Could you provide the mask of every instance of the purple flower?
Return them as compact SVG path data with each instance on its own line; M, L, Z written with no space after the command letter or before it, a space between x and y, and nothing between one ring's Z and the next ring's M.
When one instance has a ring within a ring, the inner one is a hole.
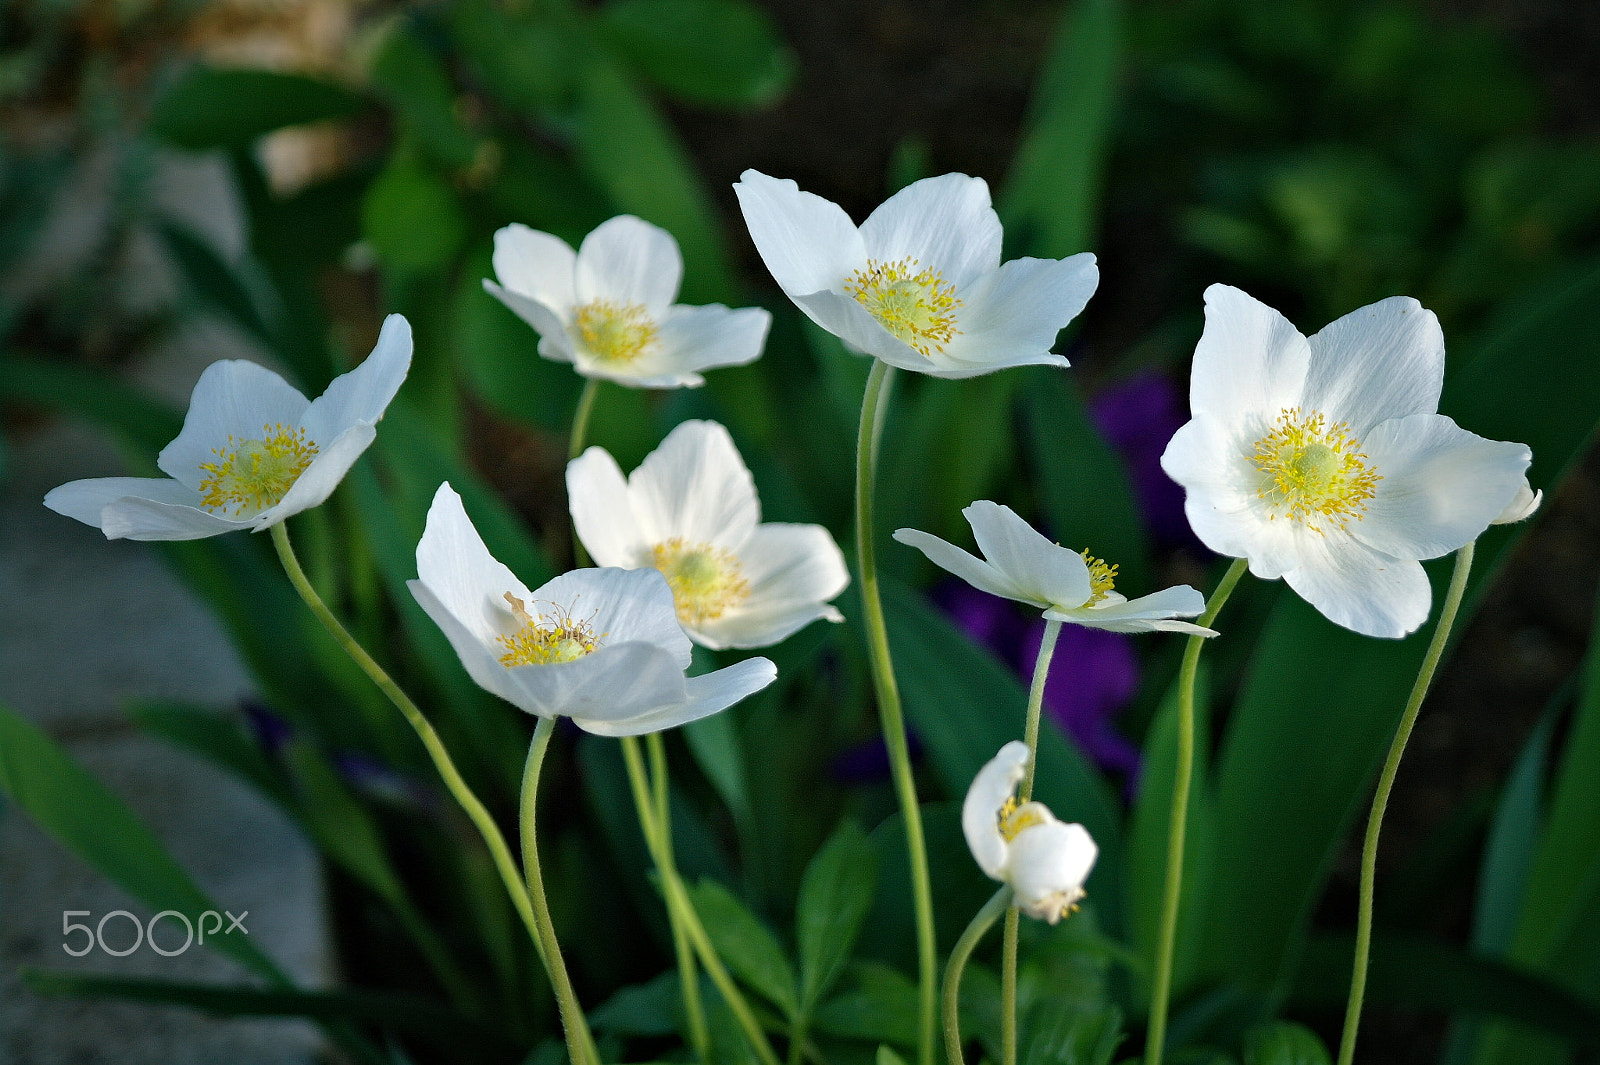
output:
M1156 541L1173 546L1197 544L1184 512L1184 490L1161 470L1160 458L1171 438L1188 418L1179 391L1167 376L1157 371L1141 371L1094 396L1089 405L1090 417L1101 434L1123 460L1148 529Z

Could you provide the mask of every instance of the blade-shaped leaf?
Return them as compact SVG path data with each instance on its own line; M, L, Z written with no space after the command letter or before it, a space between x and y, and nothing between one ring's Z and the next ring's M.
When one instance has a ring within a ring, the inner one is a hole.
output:
M1288 1022L1275 1022L1250 1030L1245 1037L1243 1051L1243 1065L1329 1065L1330 1059L1327 1049L1317 1035L1301 1025Z
M596 29L646 76L667 91L691 103L736 108L755 108L774 103L794 79L795 62L764 10L742 0L614 0L600 8Z
M155 104L149 127L154 134L188 150L242 147L279 128L351 117L363 108L363 98L337 85L296 74L256 69L237 69L196 66L166 90Z
M762 994L793 1018L798 1008L794 971L782 948L772 934L732 893L715 881L701 880L689 890L693 904L722 960L742 981Z
M808 1014L838 978L848 962L862 923L871 907L876 884L877 854L866 834L852 820L842 824L812 859L802 878L796 910L796 935L801 977L801 1010Z

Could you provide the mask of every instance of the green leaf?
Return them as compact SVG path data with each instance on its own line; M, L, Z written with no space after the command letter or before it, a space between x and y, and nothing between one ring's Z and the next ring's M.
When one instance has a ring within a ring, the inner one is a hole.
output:
M477 152L477 140L462 124L456 104L456 91L449 75L437 56L419 40L411 25L403 21L395 24L378 49L371 68L372 85L395 107L403 126L432 161L446 168L462 168L473 164Z
M808 864L800 886L796 914L796 933L801 979L800 1010L807 1014L832 986L848 962L858 934L875 896L877 853L863 831L852 821L845 821Z
M232 716L181 703L161 701L141 701L128 707L129 716L144 729L174 745L198 755L245 781L284 810L293 810L293 798L282 776Z
M54 410L82 416L114 430L143 454L144 472L155 475L154 456L182 430L183 416L170 406L101 373L83 367L12 353L0 357L0 398L36 404Z
M732 893L715 881L702 880L690 889L692 902L719 954L727 966L744 982L765 996L792 1018L798 1010L794 972L782 948L772 934Z
M1308 1029L1298 1024L1280 1021L1254 1028L1245 1034L1242 1065L1329 1065L1330 1057L1326 1048L1318 1037Z
M682 728L682 733L697 764L738 821L748 822L751 812L743 750L739 741L737 720L733 714L720 713L692 722Z
M420 163L397 155L367 190L362 206L362 231L383 264L402 271L421 272L440 270L447 266L467 239L467 224L452 190L444 180Z
M161 222L158 230L174 260L187 287L201 306L221 314L256 339L271 347L273 338L252 297L231 266L222 260L209 243L196 237L183 226Z
M1514 937L1526 887L1540 839L1551 740L1557 716L1548 710L1524 745L1502 793L1485 842L1473 917L1472 945L1475 952L1488 957L1505 957Z
M465 0L451 5L449 27L463 57L472 67L485 88L504 105L527 117L536 118L563 105L572 88L576 57L584 46L573 29L540 16L536 12L491 0Z
M1123 1039L1122 1014L1118 1007L1084 1008L1078 1004L1043 1000L1028 1012L1029 1037L1022 1055L1022 1065L1110 1065L1116 1049Z
M741 0L614 0L600 9L595 29L646 76L667 91L691 103L734 108L758 108L775 102L793 82L797 63L763 10Z
M851 970L856 987L829 1000L816 1011L813 1020L814 1030L827 1035L909 1047L915 1045L919 1037L919 994L916 984L897 970L881 963L857 962Z
M152 133L186 150L246 147L267 133L286 127L352 117L365 106L361 97L342 87L302 75L264 70L208 67L196 65L166 90L154 104L149 126Z
M193 919L219 908L201 891L160 842L117 796L87 773L41 730L4 707L0 707L0 792L28 814L40 826L112 882L156 911L175 910ZM255 973L279 985L287 981L274 962L244 936L218 936L209 945Z
M888 1045L879 1044L875 1058L875 1065L906 1065L905 1059Z
M678 973L667 970L647 983L622 987L589 1015L589 1022L595 1030L624 1036L653 1037L669 1036L678 1033L682 1020L682 1001Z

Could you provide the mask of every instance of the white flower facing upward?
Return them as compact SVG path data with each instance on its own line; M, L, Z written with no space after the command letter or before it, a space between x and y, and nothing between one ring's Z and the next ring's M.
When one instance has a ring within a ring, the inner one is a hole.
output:
M1006 744L976 775L962 805L962 828L973 857L986 875L1013 887L1016 905L1027 915L1053 923L1074 910L1085 894L1083 887L1098 856L1098 847L1082 824L1060 822L1044 804L1034 801L1018 804L1015 792L1024 775L1029 755L1027 744L1015 740Z
M418 578L407 583L417 601L443 631L476 684L527 712L542 717L566 716L590 733L611 736L639 735L677 726L718 712L773 682L776 667L766 658L752 658L705 675L686 678L692 646L677 623L672 595L662 575L652 570L584 569L571 571L531 591L491 555L465 513L460 498L446 482L437 490L417 552Z
M777 283L807 316L853 349L900 368L946 378L962 378L1026 364L1068 365L1065 358L1050 352L1058 332L1081 311L1099 283L1093 254L1083 253L1061 260L1023 258L1001 263L1002 229L984 180L954 173L915 182L882 203L858 229L839 205L799 189L795 182L747 169L734 186L753 242Z
M711 421L688 421L678 425L626 480L610 453L593 446L567 466L570 511L577 534L597 565L660 570L673 591L678 619L693 641L712 649L765 647L779 642L815 620L842 621L842 615L827 602L842 592L850 579L842 553L827 530L820 525L763 523L754 482L725 427Z
M411 330L403 316L387 317L374 350L358 367L332 381L322 395L312 402L277 374L247 360L224 360L208 365L195 386L181 433L158 454L157 466L171 478L112 477L74 481L55 488L43 500L49 509L102 529L107 539L190 540L243 529L259 532L324 501L375 437L375 428L408 373L412 352Z
M1119 632L1171 631L1204 636L1218 635L1213 630L1175 619L1199 615L1206 609L1203 595L1189 586L1176 586L1131 601L1113 590L1117 567L1097 558L1054 544L1006 506L980 499L963 510L984 558L979 558L931 534L913 529L897 529L893 539L920 550L934 563L985 592L1039 607L1046 619Z
M666 231L631 215L613 217L588 234L577 252L559 237L515 223L496 232L493 265L499 282L484 279L484 287L539 333L539 355L572 364L579 374L635 387L672 388L705 384L698 370L746 364L760 356L772 316L761 308L730 309L723 305L691 306L675 304L684 268L677 241Z
M1446 358L1438 319L1413 299L1397 296L1357 310L1306 339L1279 313L1236 289L1215 284L1206 291L1206 325L1192 364L1190 421L1173 436L1162 458L1163 469L1186 490L1186 516L1200 540L1219 554L1248 559L1252 573L1264 579L1282 578L1331 621L1364 635L1398 638L1420 627L1430 610L1431 588L1419 560L1444 556L1478 537L1491 522L1537 505L1524 479L1531 453L1525 445L1479 438L1437 412Z

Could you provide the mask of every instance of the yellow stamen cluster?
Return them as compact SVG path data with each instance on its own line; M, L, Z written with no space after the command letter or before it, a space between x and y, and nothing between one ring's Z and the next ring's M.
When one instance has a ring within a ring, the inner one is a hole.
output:
M261 438L238 440L230 434L226 446L212 450L219 461L200 465L200 469L208 475L200 481L201 503L205 508L235 518L248 517L279 503L318 453L317 444L307 439L304 428L289 429L280 423L263 426Z
M748 582L743 578L740 563L732 553L710 544L690 544L681 538L675 538L652 547L653 565L664 574L673 593L678 618L684 625L695 626L719 617L727 610L743 602L750 592Z
M1114 581L1120 566L1113 564L1108 564L1102 559L1090 555L1086 549L1080 552L1088 568L1091 585L1091 595L1083 606L1092 606L1104 600L1108 594L1114 590Z
M866 267L856 271L844 285L845 290L864 306L892 334L926 357L934 350L942 353L946 344L957 334L955 310L962 304L952 287L939 272L930 268L918 270L919 263L910 257L887 263L869 259Z
M520 623L518 631L497 637L497 641L508 649L500 657L501 664L510 667L534 664L540 665L573 661L592 653L599 645L600 636L596 635L587 620L574 619L562 606L552 604L553 612L550 618L538 613L530 614L522 600L507 591L503 597Z
M1024 829L1045 823L1045 817L1039 812L1042 808L1041 804L1033 802L1019 804L1015 796L1008 797L998 813L999 829L1003 838L1008 842L1014 840Z
M573 327L578 339L587 352L595 358L606 363L627 364L639 358L657 339L657 326L642 304L625 304L605 299L596 299L578 308L576 312Z
M1271 507L1270 521L1282 514L1321 535L1329 528L1344 530L1351 519L1362 520L1368 501L1373 498L1377 481L1381 479L1343 423L1329 425L1323 413L1290 408L1282 411L1273 429L1256 443L1250 461L1262 475L1257 495Z

